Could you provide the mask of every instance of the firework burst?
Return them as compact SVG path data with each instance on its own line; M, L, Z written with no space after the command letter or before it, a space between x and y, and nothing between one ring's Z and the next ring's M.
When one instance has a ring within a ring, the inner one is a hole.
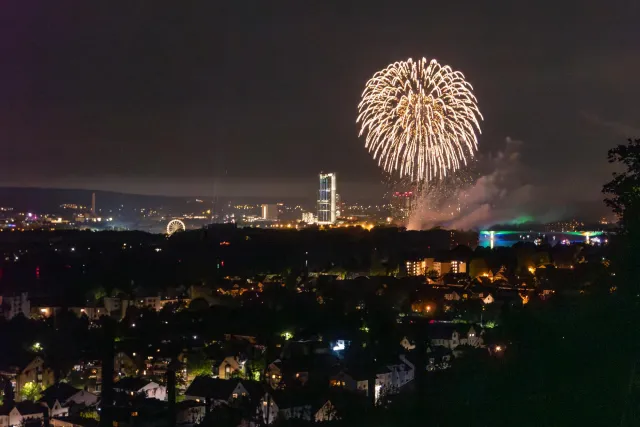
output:
M463 74L433 60L429 62L424 58L418 61L409 60L394 63L374 75L367 83L360 102L357 123L361 124L360 136L365 135L365 146L386 172L399 174L400 178L407 177L413 181L425 182L444 177L451 171L456 171L472 157L477 149L476 131L480 133L479 121L482 117L470 84L465 79Z

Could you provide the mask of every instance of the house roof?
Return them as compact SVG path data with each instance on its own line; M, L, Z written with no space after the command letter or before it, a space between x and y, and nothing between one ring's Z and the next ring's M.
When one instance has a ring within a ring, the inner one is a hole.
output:
M390 365L379 360L379 362L366 365L359 363L350 363L346 370L341 371L350 376L357 381L368 380L374 377L379 374L385 374L391 372L390 368L387 366ZM404 363L402 362L398 360L398 363Z
M240 381L235 379L228 380L218 379L203 376L199 376L194 379L185 392L185 395L207 398L212 398L218 400L228 400L236 387Z
M42 393L42 397L39 402L44 402L51 408L57 399L61 404L62 404L75 394L80 391L80 390L66 383L57 383L44 390Z
M307 356L296 357L282 360L280 364L276 364L284 375L294 374L298 372L329 372L331 368L337 364L339 360L334 354L311 354Z
M39 363L43 363L44 365L44 361L41 356L36 356L28 360L23 360L23 364L21 367L21 371L23 372L33 364L34 365Z
M145 379L134 377L124 377L114 384L114 389L119 390L128 391L132 391L136 392L148 385L151 381Z
M248 392L250 399L257 402L264 394L265 390L268 386L266 384L255 381L242 380L242 384Z
M78 416L72 416L70 417L54 417L54 419L70 423L84 427L97 427L99 423L97 420L90 418L85 418Z
M40 404L29 401L22 401L24 402L19 402L15 404L15 406L21 415L25 416L26 415L45 413L46 408Z
M328 401L327 396L315 389L306 387L300 388L290 388L283 390L276 390L270 392L272 398L280 410L305 406L310 405L313 411L319 409Z

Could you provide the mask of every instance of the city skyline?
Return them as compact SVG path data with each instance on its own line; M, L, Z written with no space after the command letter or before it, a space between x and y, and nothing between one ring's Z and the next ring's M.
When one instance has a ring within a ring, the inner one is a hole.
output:
M630 41L637 39L633 10L615 2L603 11L597 2L552 4L548 1L524 13L520 5L484 7L473 3L457 6L412 4L408 15L400 8L318 5L314 8L262 5L168 9L160 3L152 10L131 7L125 15L117 6L75 8L73 20L68 9L44 6L38 10L16 3L6 9L7 24L0 31L7 66L0 72L2 89L0 139L9 149L0 172L0 185L90 189L179 196L309 194L312 184L301 183L310 170L335 170L341 177L341 192L346 199L362 194L381 196L384 178L357 137L356 106L365 82L375 71L394 61L425 56L456 65L473 85L485 118L478 156L488 157L500 152L506 136L523 141L522 159L527 172L525 183L542 195L536 201L545 207L571 208L577 201L600 201L600 185L613 170L602 163L607 149L637 132L634 77L640 68ZM30 23L40 29L26 36ZM113 18L114 26L102 25Z

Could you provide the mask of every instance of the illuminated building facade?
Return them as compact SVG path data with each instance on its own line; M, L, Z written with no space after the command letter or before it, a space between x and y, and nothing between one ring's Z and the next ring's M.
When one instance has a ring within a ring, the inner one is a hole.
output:
M311 212L303 212L302 215L302 221L308 224L315 224L317 220L316 219L315 215Z
M317 223L323 225L328 225L336 223L337 213L337 192L336 173L319 173L319 188L317 208Z
M427 264L425 259L420 260L415 260L407 261L406 264L407 276L425 276L427 269Z
M467 273L466 262L458 260L451 260L450 265L450 269L451 273L457 274L460 273Z
M261 207L262 214L262 218L263 220L267 220L274 221L278 219L278 205L274 204L263 204Z

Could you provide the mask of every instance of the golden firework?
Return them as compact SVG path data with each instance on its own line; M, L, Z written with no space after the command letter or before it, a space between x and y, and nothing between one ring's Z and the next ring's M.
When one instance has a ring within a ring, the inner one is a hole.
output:
M393 173L397 171L401 177L408 177L412 180L426 182L436 178L441 178L467 164L467 159L474 156L478 144L476 132L480 133L479 121L482 117L470 84L466 81L462 72L454 71L448 66L441 66L437 61L424 59L417 61L409 60L394 63L375 74L367 83L358 107L359 113L357 120L361 125L359 136L366 135L365 146L386 172Z

